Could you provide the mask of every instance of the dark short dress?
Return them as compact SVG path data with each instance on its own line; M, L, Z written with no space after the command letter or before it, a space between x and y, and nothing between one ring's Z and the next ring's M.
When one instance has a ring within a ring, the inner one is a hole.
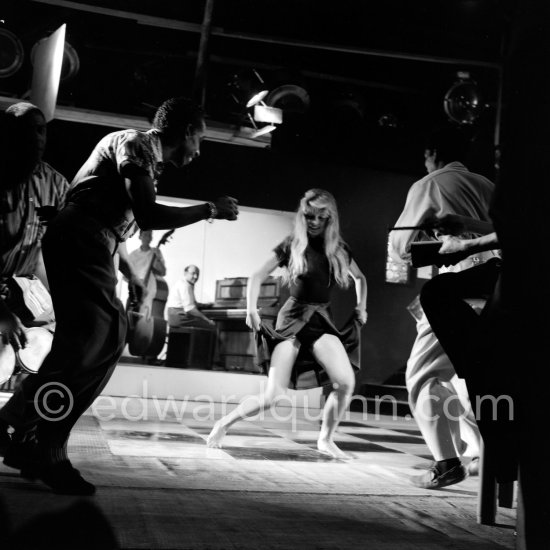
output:
M313 357L312 348L316 340L325 334L333 334L340 338L355 371L360 370L360 332L361 324L355 312L340 331L335 325L330 310L330 298L335 282L330 272L329 263L324 251L324 243L322 238L310 238L305 253L307 264L307 271L298 277L296 283L290 283L290 296L278 313L275 329L262 322L261 329L257 334L258 342L258 362L267 374L269 368L270 356L275 346L283 340L297 339L302 344L292 371L289 387L293 389L307 389L331 384L326 371ZM288 237L274 249L280 267L287 267L289 262L291 238ZM346 250L351 261L351 250L344 244Z

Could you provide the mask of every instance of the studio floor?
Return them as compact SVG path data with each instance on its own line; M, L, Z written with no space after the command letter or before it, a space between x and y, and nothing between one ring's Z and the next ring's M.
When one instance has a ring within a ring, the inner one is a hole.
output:
M430 464L429 453L412 419L349 413L335 437L340 447L354 456L350 461L333 460L317 452L315 444L320 421L301 410L278 408L263 418L239 422L227 435L223 449L208 449L204 441L220 412L196 403L177 413L152 407L139 411L128 409L120 400L107 418L92 409L79 421L71 436L69 451L74 464L97 488L97 494L86 499L52 494L42 482L25 480L14 470L0 464L0 504L3 510L3 532L28 532L45 514L52 531L60 517L70 518L73 529L65 527L52 535L45 535L41 547L62 547L62 543L48 542L47 536L72 538L66 548L112 548L97 530L109 530L116 546L123 549L354 549L358 548L424 550L446 549L461 550L514 549L515 509L499 508L495 526L479 525L476 520L478 477L471 477L456 485L433 492L412 487L408 478Z

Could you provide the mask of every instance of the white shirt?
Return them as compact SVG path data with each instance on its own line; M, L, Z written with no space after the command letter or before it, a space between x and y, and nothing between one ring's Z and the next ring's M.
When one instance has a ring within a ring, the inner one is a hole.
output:
M143 280L146 274L154 254L155 249L156 250L161 262L164 263L164 259L160 250L151 247L148 251L143 251L140 246L139 248L131 252L129 256L131 262L136 272L137 277Z
M169 307L183 308L186 313L197 307L194 291L194 285L184 279L180 279L175 284L170 294L170 300Z
M489 208L494 189L494 184L482 175L469 172L465 166L459 162L451 162L442 168L434 171L412 185L409 191L404 209L394 226L419 226L428 219L434 217L440 217L447 214L457 214L484 221L490 221ZM411 243L418 240L419 230L405 230L390 232L390 254L394 259L402 261L410 261L411 257L410 250ZM463 235L465 239L474 235Z

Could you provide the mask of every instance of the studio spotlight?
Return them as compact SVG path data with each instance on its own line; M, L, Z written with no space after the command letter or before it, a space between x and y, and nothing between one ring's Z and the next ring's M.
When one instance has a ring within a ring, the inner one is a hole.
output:
M259 103L269 94L268 90L261 90L261 91L255 94L250 98L246 104L246 108L250 108L257 105Z
M255 121L260 122L274 124L281 124L283 121L283 114L282 110L275 107L270 107L262 102L254 106L254 114L253 116Z
M247 69L233 75L231 80L228 85L233 100L240 105L248 109L262 101L268 93L264 80L255 69Z
M256 129L251 135L252 138L256 138L266 134L270 133L276 129L276 125L266 125L266 126Z
M302 87L292 84L285 85L281 85L270 92L265 99L265 103L269 106L276 107L287 113L296 113L303 114L309 109L310 103L310 98L308 92Z

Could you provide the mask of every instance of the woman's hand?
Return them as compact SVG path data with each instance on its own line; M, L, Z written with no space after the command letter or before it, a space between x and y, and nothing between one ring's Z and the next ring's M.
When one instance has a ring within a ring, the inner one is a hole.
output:
M245 320L245 322L248 327L255 331L259 331L261 323L261 319L259 315L257 310L253 310L255 311L247 312L246 322Z
M362 325L366 324L368 317L368 315L366 309L363 309L359 307L355 308L355 314L357 318Z

